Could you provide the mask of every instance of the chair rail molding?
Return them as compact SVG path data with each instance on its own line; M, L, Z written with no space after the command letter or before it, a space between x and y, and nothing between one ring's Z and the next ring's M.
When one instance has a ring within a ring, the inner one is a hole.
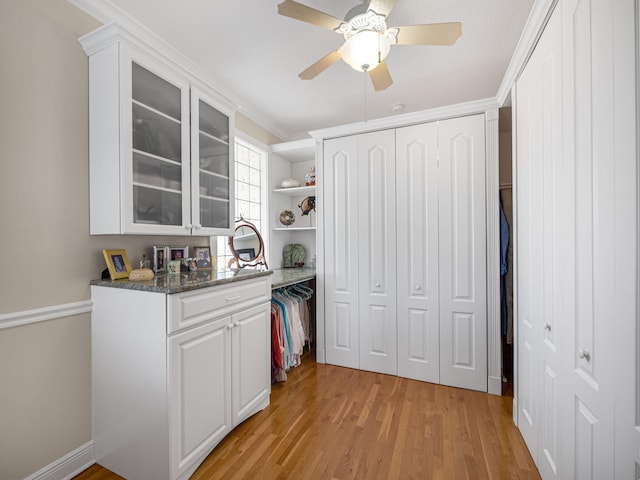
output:
M29 310L4 314L0 314L0 330L50 320L72 316L91 312L93 307L92 301L87 300L77 302L64 304Z

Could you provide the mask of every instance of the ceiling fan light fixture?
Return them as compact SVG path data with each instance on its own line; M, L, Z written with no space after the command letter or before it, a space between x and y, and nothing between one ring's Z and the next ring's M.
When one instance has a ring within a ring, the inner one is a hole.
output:
M339 50L343 60L354 69L361 72L365 72L373 70L379 63L385 59L390 50L390 43L386 36L375 31L371 30L363 30L348 38Z

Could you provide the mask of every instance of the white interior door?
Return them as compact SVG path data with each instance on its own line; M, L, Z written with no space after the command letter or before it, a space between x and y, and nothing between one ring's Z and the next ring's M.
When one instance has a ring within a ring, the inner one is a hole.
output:
M355 137L346 137L324 141L324 166L323 191L325 262L325 342L327 363L359 369L359 330L358 326L359 312L358 265L360 241L358 227L357 199L358 195L357 154L357 141Z
M438 307L439 299L438 272L438 187L437 152L437 125L435 122L396 129L396 193L397 215L397 309L398 347L398 374L402 377L435 383L439 383L439 350L440 340Z
M396 220L395 197L395 130L386 130L357 136L358 146L358 184L359 262L358 275L360 299L359 316L360 369L383 373L397 375L396 293Z
M633 348L626 338L637 336L637 326L633 326L635 273L630 273L638 246L625 243L638 233L634 228L637 181L631 183L628 177L638 177L634 158L636 130L628 128L635 123L635 112L632 106L628 115L620 116L636 100L631 65L635 64L633 48L633 0L569 0L563 3L564 79L566 156L572 160L567 185L572 200L569 204L570 245L575 247L575 254L570 257L573 263L568 270L570 335L566 360L570 368L567 383L571 400L566 431L567 452L575 466L575 477L581 479L632 478L634 468L632 456L639 456L638 450L629 454L628 440L616 445L614 429L616 417L633 418L624 410L615 411L616 391L622 393L631 377L625 373L635 367L635 382L637 386L637 362L633 367ZM627 459L615 470L615 457L620 454ZM619 332L625 340L616 343ZM622 41L624 31L632 33Z
M447 385L487 391L487 325L486 302L486 239L485 198L485 135L483 114L438 122L439 169L439 245L440 313L440 383Z
M563 181L564 164L562 126L562 65L561 14L559 8L552 15L534 51L518 81L517 92L517 125L518 265L518 341L519 351L518 374L518 424L543 478L557 478L559 474L559 426L562 365L558 352L562 335L566 336L566 322L563 316L563 278L566 249L563 212L566 204Z

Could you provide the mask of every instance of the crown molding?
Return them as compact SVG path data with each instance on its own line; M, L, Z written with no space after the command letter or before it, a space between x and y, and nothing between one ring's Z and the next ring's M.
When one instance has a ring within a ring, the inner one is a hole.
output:
M509 98L511 88L515 83L531 55L553 10L558 2L558 0L535 0L528 18L526 22L499 88L496 97L499 106L504 106Z
M488 98L479 100L468 102L410 113L376 119L364 122L359 122L330 128L315 130L309 132L314 139L319 140L344 136L354 134L400 127L410 125L481 113L498 108L497 100L494 98Z

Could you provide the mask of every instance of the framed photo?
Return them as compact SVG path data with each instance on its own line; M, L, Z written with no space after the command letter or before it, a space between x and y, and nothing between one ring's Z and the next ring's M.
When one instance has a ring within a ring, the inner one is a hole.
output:
M157 273L166 271L167 267L168 249L166 246L153 246L153 270Z
M254 248L246 248L244 249L239 249L237 250L238 256L241 260L247 261L251 261L252 260L256 257L255 250Z
M173 246L168 247L169 252L169 256L168 260L179 260L181 261L189 257L188 252L188 246L181 246L179 247Z
M197 268L212 268L210 249L209 247L195 247L194 257L195 257Z
M103 254L111 279L114 280L128 277L132 269L126 252L124 249L114 250L108 250L104 249Z

